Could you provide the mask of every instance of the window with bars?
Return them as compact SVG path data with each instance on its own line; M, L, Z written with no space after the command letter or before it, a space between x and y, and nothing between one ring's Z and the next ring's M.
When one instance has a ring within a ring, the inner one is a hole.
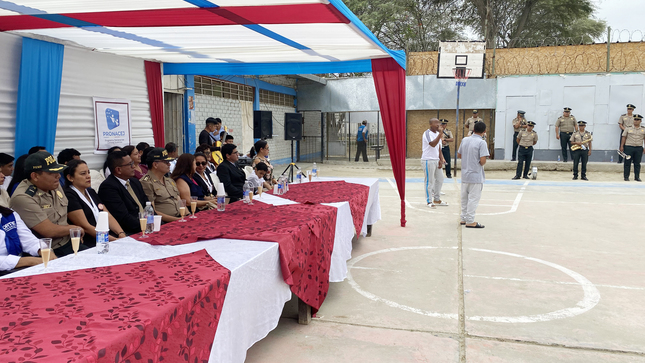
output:
M228 82L204 76L194 76L195 88L195 93L211 96L247 101L253 101L254 92L252 87L236 83Z
M271 104L288 107L294 107L294 100L295 100L294 96L289 95L261 89L260 92L260 103Z

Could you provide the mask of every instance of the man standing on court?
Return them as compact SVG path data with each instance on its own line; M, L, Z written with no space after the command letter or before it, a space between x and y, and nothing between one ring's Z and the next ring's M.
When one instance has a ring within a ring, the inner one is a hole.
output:
M478 110L472 110L473 116L466 120L465 125L465 126L468 130L467 136L471 136L473 132L474 128L474 125L479 122L483 122L483 121L478 115Z
M634 164L634 180L640 182L641 182L640 175L640 164L644 150L643 146L645 139L645 127L641 127L642 116L637 114L633 119L634 123L633 127L627 128L623 133L620 150L626 154L631 156L631 159L625 160L624 167L624 180L629 181L630 171L632 160Z
M368 162L367 151L368 130L367 125L367 120L363 120L361 126L359 126L357 136L357 149L355 158L355 162L359 162L359 155L362 154L363 162Z
M422 155L421 162L424 172L424 184L426 201L428 206L432 208L436 206L447 206L447 202L441 201L440 195L443 182L443 177L442 168L445 161L441 149L441 141L443 133L443 127L437 118L433 118L429 120L430 128L424 132L422 139Z
M570 139L574 131L578 131L577 122L575 118L571 113L571 108L565 107L563 112L563 116L559 117L556 122L555 126L556 130L556 139L560 140L562 155L563 162L568 162L568 155L567 151L570 147Z
M512 179L515 180L520 179L520 175L525 179L529 179L528 174L529 171L533 153L533 146L538 142L538 135L533 129L535 125L534 121L527 121L527 130L519 133L517 140L519 147L518 163L517 167L516 174Z
M450 147L449 143L453 142L454 138L452 132L446 129L449 121L446 119L439 119L443 127L442 144L442 154L446 163L445 167L446 171L446 178L452 178L451 173L451 162Z
M484 228L484 226L475 221L475 214L482 192L485 179L484 166L489 155L488 147L483 137L486 127L485 123L479 122L474 125L472 136L463 139L458 151L458 156L461 160L462 173L461 178L461 224L469 228Z
M512 120L512 124L514 131L513 138L513 142L512 161L516 161L517 150L519 145L518 146L517 140L519 132L526 130L527 121L524 116L526 111L518 110L517 113L517 117Z
M633 112L636 107L632 104L627 104L627 113L620 116L619 121L618 119L618 124L621 130L620 133L619 147L620 147L622 140L623 133L627 128L632 127L634 123L633 118ZM623 157L619 155L618 162L619 164L623 162Z

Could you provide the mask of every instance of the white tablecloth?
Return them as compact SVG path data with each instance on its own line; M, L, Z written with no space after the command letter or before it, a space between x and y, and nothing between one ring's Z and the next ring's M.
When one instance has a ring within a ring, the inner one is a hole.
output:
M290 288L283 280L279 262L278 244L271 242L221 239L176 246L153 246L127 238L110 243L110 254L98 255L95 248L80 252L76 258L72 254L49 262L47 273L59 272L152 260L184 254L204 249L218 262L232 272L210 357L210 362L226 362L243 363L246 357L246 352L253 344L262 339L277 326L285 303L291 299ZM2 277L7 278L44 273L43 265L39 265Z

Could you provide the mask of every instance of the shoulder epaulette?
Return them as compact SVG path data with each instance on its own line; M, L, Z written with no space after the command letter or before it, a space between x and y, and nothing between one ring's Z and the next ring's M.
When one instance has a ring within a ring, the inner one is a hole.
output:
M37 190L37 187L35 185L31 185L25 190L25 194L26 194L32 197L34 196Z
M146 175L141 179L147 181L151 178L150 177L149 175Z

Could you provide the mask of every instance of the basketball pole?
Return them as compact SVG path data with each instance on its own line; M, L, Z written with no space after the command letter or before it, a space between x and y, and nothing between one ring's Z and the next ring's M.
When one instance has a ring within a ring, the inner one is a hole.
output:
M458 78L456 84L457 82L457 92L456 111L456 115L455 148L454 161L453 166L454 176L457 177L457 157L458 151L457 147L458 137L458 130L460 125L459 116L460 93L461 83L461 79Z

